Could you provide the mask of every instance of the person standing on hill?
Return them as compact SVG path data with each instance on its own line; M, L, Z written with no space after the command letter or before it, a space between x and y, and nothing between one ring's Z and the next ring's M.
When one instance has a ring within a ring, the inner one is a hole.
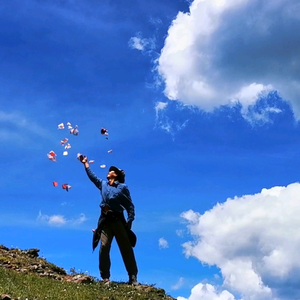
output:
M111 267L110 254L111 244L114 237L115 237L122 256L123 261L129 277L128 283L134 285L138 285L137 278L138 270L134 253L133 248L137 239L131 229L132 223L135 217L135 208L133 203L127 186L125 183L125 172L117 167L113 166L110 167L107 175L107 181L100 179L94 174L90 168L87 157L82 155L78 158L84 165L87 174L90 179L100 191L101 197L102 199L100 204L101 214L98 223L98 227L94 233L94 240L97 239L97 233L99 238L93 248L97 246L99 239L101 240L101 243L99 255L99 268L101 277L105 283L110 283L110 265ZM123 212L125 207L128 217L126 222ZM136 240L132 241L132 236L133 234Z

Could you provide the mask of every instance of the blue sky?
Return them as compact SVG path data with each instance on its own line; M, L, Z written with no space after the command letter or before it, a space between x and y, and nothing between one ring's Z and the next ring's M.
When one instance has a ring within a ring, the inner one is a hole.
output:
M67 270L74 268L99 278L97 251L92 254L91 239L98 218L100 197L98 191L88 179L76 157L79 152L96 161L91 168L100 177L105 178L109 165L115 165L125 170L127 183L136 209L136 219L132 226L139 239L135 250L139 271L138 279L141 283L154 284L179 300L248 300L284 300L300 298L299 277L299 207L300 91L300 77L299 4L296 0L260 1L256 0L132 1L82 1L74 0L56 1L12 0L0 3L0 130L1 146L0 217L1 243L8 247L39 248L43 257ZM126 281L127 275L115 242L112 249L112 280ZM67 128L58 130L58 123L78 125L79 136L71 135ZM68 137L71 148L65 157L59 141ZM48 161L47 154L52 150L57 153L57 162ZM108 140L100 132L102 126L109 131ZM72 187L68 193L60 187L66 183ZM58 181L58 187L53 186L52 181Z

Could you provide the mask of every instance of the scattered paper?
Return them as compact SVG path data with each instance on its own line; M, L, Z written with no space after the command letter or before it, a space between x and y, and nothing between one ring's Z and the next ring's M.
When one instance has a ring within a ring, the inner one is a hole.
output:
M54 181L53 182L53 186L56 187L58 186L58 182Z
M52 157L56 156L55 152L51 150L49 153L50 156Z
M68 138L64 138L64 139L60 141L60 142L62 146L66 144L68 142Z
M107 165L104 164L100 165L100 168L106 168L106 166Z
M68 151L64 151L63 154L64 156L68 155Z
M61 123L58 125L58 129L64 129L64 125L65 124Z
M108 150L108 153L112 153L114 151L112 150Z
M65 149L70 149L71 147L70 143L68 143L65 145Z
M107 135L108 137L108 130L104 128L101 128L101 134L103 135Z
M76 136L79 134L79 130L76 128L71 128L70 131L70 133Z
M66 190L66 191L70 191L68 190L71 189L71 186L68 184L62 184L62 188Z
M89 160L89 163L92 164L94 163L94 160Z
M106 136L106 139L108 139L108 134L109 136L107 129L103 128L101 128L101 134Z
M47 155L47 158L48 156L49 160L57 162L56 161L56 156L57 156L54 151L50 151Z

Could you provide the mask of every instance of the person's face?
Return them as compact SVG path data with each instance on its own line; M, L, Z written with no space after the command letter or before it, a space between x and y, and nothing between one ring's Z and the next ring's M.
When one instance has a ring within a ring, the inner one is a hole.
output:
M111 170L113 171L109 171L107 175L107 179L109 180L110 179L115 179L116 181L117 175L115 172L116 171Z

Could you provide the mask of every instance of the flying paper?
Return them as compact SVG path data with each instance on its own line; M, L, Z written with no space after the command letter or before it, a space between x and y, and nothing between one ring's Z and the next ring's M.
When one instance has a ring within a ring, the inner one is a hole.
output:
M104 135L108 136L108 130L104 128L101 128L101 134Z
M53 186L56 187L58 186L58 182L54 181L53 182Z
M104 164L100 165L100 168L105 168L106 166L107 165Z
M103 128L101 128L101 134L106 136L106 139L108 139L108 134L109 136L107 129Z
M89 160L90 165L91 164L94 163L94 160Z
M64 151L63 154L64 156L68 155L68 151Z
M49 159L50 160L57 162L56 161L56 156L57 156L54 151L50 151L47 155L47 156Z
M112 153L114 151L112 150L108 150L108 153Z
M79 130L76 128L71 128L70 131L70 133L76 136L79 134Z
M68 184L62 184L62 188L66 190L66 191L70 191L68 190L71 189L71 186Z
M60 141L60 142L62 146L66 144L68 141L67 137L66 139L65 137L64 139Z
M65 124L61 123L58 125L58 129L64 129L64 125Z

